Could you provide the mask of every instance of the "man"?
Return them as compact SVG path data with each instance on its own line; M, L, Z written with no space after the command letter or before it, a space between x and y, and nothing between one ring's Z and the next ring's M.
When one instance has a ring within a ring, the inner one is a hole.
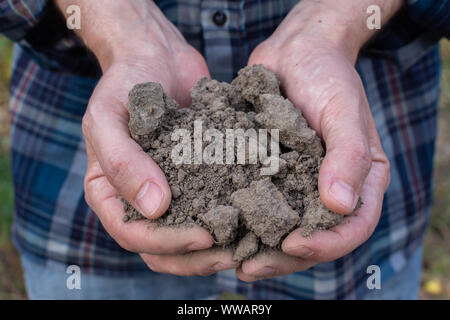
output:
M420 279L422 239L429 215L439 81L438 39L450 34L450 1L355 0L351 1L231 1L57 0L53 1L1 1L0 30L16 42L11 84L12 152L16 199L14 240L22 256L28 292L31 298L201 298L217 296L223 291L233 291L251 298L416 298ZM163 215L172 197L162 170L128 136L126 104L128 92L134 84L150 81L161 83L165 91L183 106L189 105L189 90L202 75L229 82L242 66L262 63L280 78L285 95L303 112L309 123L324 139L327 151L319 176L320 197L328 208L343 215L352 212L360 195L365 205L342 224L328 231L315 232L311 238L301 237L301 230L295 230L283 241L281 254L259 255L237 267L229 250L210 250L214 240L204 229L196 228L180 232L151 228L145 223L122 224L123 211L118 195L124 197L151 220ZM81 10L81 28L75 32L67 30L57 10L71 16L70 5ZM70 264L81 267L81 289L68 290L66 269ZM379 9L383 31L370 27L368 20ZM382 285L370 285L367 271L375 272Z

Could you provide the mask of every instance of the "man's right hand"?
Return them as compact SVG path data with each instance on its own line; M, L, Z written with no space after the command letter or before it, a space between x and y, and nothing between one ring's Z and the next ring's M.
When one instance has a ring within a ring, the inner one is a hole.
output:
M158 166L130 136L128 128L129 117L126 107L128 93L135 84L152 81L161 83L166 93L185 107L190 103L189 89L203 76L210 76L206 64L202 56L186 42L175 26L170 23L152 1L122 1L56 0L63 13L68 5L77 4L81 7L82 29L78 33L97 57L104 73L91 98L82 123L88 159L88 168L85 179L86 201L98 216L106 230L124 249L139 253L153 271L181 275L205 275L236 267L230 250L209 249L213 244L213 237L202 227L187 228L182 231L158 227L141 221L123 224L124 211L120 199L121 195L148 219L158 218L168 209L171 199L171 192L164 174Z

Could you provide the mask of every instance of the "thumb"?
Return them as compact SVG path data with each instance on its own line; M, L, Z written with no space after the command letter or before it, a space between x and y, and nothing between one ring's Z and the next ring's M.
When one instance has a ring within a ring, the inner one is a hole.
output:
M321 122L321 132L326 144L326 148L327 152L322 164L319 175L319 191L322 202L331 210L335 212L344 214L352 212L356 207L363 184L370 170L372 161L369 139L368 125L369 121L373 121L370 115L370 110L364 99L361 105L352 106L344 103L337 98L323 110Z
M86 135L105 175L111 184L118 192L122 196L142 214L148 218L155 219L161 216L169 208L171 197L171 192L164 174L159 167L140 147L140 146L129 137L126 130L128 128L119 121L115 121L108 119L96 119L105 128L115 128L103 132L95 125L88 124L90 121L86 116L83 125L86 131L90 131ZM93 138L92 132L97 132Z
M171 199L171 192L164 174L157 164L149 157L135 141L130 138L128 131L126 108L110 97L106 97L94 94L83 119L83 132L88 143L92 146L92 150L101 167L103 172L110 183L118 192L122 196L142 214L148 218L154 219L159 217L168 209ZM118 110L112 111L115 106Z

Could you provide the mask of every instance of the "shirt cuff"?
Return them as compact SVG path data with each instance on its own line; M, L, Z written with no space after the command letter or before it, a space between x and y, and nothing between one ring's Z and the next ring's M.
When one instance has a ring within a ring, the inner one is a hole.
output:
M0 32L13 41L21 41L27 34L31 30L38 24L43 15L46 10L47 6L51 1L49 0L0 0Z
M430 30L441 36L450 37L450 0L441 0L437 1L433 0L407 0L407 6L408 14L413 21Z

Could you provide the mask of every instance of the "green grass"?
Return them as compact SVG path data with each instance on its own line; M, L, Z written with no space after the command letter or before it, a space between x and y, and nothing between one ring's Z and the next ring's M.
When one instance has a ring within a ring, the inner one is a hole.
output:
M21 269L20 261L17 253L14 249L11 242L11 226L13 218L13 187L11 173L11 165L9 149L9 121L7 103L8 105L8 85L10 77L10 68L12 57L12 43L0 36L0 300L7 299L26 299L25 286Z
M443 70L442 75L442 87L439 111L439 134L437 144L437 153L435 158L434 187L434 199L431 216L430 226L425 237L424 254L424 270L422 276L424 282L432 280L440 282L443 287L442 293L435 295L428 295L428 297L450 299L450 41L442 40L441 44L442 66Z
M0 36L0 80L5 86L8 82L10 77L10 67L12 59L12 43L4 37Z
M13 209L13 193L11 172L9 152L3 151L0 154L0 222L0 243L8 243L10 238L10 229L12 221Z
M7 91L10 75L10 68L12 57L12 43L3 37L0 37L0 244L6 244L10 242L10 229L12 221L13 207L13 193L11 173L9 149L9 123L7 107Z

